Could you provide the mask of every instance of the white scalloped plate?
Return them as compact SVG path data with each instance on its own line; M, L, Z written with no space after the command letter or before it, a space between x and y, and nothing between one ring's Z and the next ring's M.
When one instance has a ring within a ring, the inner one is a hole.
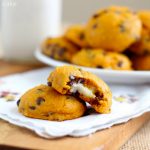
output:
M107 82L116 83L121 83L128 84L133 83L131 84L144 83L150 83L150 71L118 71L114 70L98 69L85 67L79 66L77 67L83 68L83 69L93 73L99 76L104 80ZM58 61L48 57L43 54L42 53L40 49L37 49L35 52L35 57L40 61L50 66L54 67L66 65L73 65L65 62L59 61Z

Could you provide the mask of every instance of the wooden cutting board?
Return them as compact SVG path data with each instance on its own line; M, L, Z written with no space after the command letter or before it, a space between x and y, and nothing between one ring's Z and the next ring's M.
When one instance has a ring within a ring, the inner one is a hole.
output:
M44 139L40 137L39 138L36 134L31 131L27 129L15 126L6 122L2 120L0 120L0 149L5 146L15 147L27 149L37 149L58 150L103 150L115 150L122 146L140 127L150 119L150 113L145 113L145 114L139 117L122 124L114 126L108 129L103 130L89 136L77 138L70 137L66 137L58 139ZM43 65L22 65L0 61L0 76L2 76L14 73L21 72L45 66Z

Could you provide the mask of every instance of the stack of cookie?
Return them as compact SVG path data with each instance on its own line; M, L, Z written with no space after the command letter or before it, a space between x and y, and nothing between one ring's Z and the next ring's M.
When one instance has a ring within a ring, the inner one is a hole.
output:
M49 57L57 60L64 61L74 64L82 66L98 68L110 69L117 70L130 70L134 69L143 70L150 70L150 67L146 63L150 64L150 60L149 56L150 50L150 11L141 11L136 13L131 11L129 8L125 7L116 6L112 6L107 8L97 11L89 20L86 25L74 25L68 28L64 35L60 37L46 39L42 44L42 52ZM126 53L126 52L130 53L131 59Z
M26 92L20 99L17 103L19 110L23 115L28 117L49 120L55 120L60 121L78 118L84 115L87 109L86 102L90 104L94 108L96 112L101 113L109 113L111 109L112 98L112 94L109 88L106 83L96 76L88 72L82 70L73 66L65 66L61 67L58 67L49 75L47 85L41 85L34 88Z

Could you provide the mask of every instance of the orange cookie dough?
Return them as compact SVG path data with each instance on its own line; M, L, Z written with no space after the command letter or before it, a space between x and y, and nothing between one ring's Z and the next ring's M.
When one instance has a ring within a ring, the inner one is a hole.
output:
M77 53L72 57L72 61L70 61L74 64L82 66L98 68L110 69L117 70L131 70L131 62L125 55L113 52L107 52L101 49L83 49Z
M102 48L111 51L119 52L123 52L126 49L132 44L137 41L138 38L139 40L141 33L141 22L137 15L133 13L127 8L126 7L112 6L100 11L99 11L93 15L93 16L89 21L86 28L86 34L87 40L92 48Z
M70 96L66 95L62 95L60 94L51 87L44 85L40 85L26 92L21 98L18 102L19 111L25 116L29 117L34 118L49 120L55 120L60 121L74 119L80 117L84 114L86 110L86 106L84 102L77 98Z
M50 75L48 79L48 85L51 86L60 93L63 94L73 95L77 97L79 97L83 100L87 102L99 113L109 113L111 108L112 100L112 94L109 88L104 81L99 78L93 74L82 70L73 66L65 66L61 67L57 67Z
M142 30L142 34L140 40L132 45L129 49L130 51L138 55L149 54L150 54L150 29L144 28Z
M88 47L88 43L86 39L85 31L85 27L82 25L74 25L70 27L69 27L66 32L64 36L69 40L77 45L81 47Z
M137 56L135 56L132 58L133 66L136 70L150 70L150 53L149 55Z
M60 37L56 38L49 38L45 40L42 44L42 52L49 57L53 58L57 60L60 60L70 62L70 60L74 54L78 51L78 49L74 44L70 42L66 39L63 37Z

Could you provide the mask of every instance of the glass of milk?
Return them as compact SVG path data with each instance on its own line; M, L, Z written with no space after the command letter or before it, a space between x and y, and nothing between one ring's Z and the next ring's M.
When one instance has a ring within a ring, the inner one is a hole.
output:
M2 0L2 4L1 27L1 32L3 51L4 59L9 60L19 61L26 62L34 62L35 60L33 54L35 49L40 45L42 40L47 37L50 36L55 36L59 33L61 21L61 0Z

